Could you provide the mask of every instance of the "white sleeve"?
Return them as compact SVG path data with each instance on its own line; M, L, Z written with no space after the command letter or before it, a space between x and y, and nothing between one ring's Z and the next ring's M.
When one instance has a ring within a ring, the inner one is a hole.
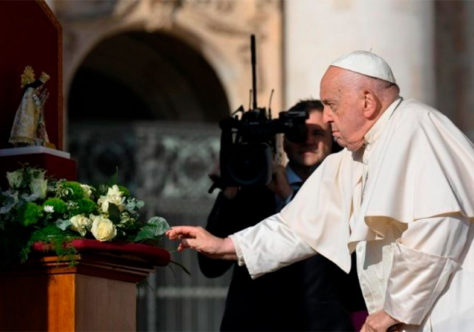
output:
M297 236L281 219L279 213L265 219L257 225L245 229L230 236L234 244L238 258L239 265L245 264L252 278L256 278L266 273L274 271L278 269L309 257L316 254L313 248Z
M451 276L460 267L459 260L466 245L468 232L472 225L468 218L457 215L451 215L417 220L409 224L407 229L395 244L392 268L388 281L384 306L384 310L393 317L404 323L420 325L446 287Z

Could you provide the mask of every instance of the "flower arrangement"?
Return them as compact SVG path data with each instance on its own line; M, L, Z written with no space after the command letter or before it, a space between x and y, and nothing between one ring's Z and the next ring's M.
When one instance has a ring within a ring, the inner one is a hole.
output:
M157 245L160 237L170 227L164 218L155 216L145 222L140 218L139 211L145 203L132 196L127 188L118 184L93 186L73 181L61 180L45 177L45 170L31 167L23 167L12 172L7 172L8 189L0 192L0 259L3 266L20 261L24 262L28 257L33 243L42 242L51 244L58 255L74 253L75 249L64 245L72 240L88 238L100 241L140 242Z

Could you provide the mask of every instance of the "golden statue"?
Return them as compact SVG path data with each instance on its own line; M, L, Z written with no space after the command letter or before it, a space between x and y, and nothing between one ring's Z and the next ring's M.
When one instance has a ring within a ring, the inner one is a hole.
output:
M26 66L21 78L21 87L23 91L22 99L15 116L9 140L9 143L18 146L38 145L42 146L55 147L50 142L46 131L46 127L44 117L44 105L49 95L47 90L44 85L50 79L49 75L43 72L37 80L35 80L35 75L31 66Z

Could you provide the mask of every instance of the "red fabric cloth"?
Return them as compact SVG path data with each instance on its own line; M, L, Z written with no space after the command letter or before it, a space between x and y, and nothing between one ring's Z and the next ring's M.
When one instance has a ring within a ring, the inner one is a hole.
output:
M91 239L79 239L71 241L70 244L80 252L83 251L97 251L95 252L104 251L135 255L148 260L155 265L160 266L165 266L171 261L170 254L167 250L153 246L137 243L125 243L103 242ZM51 250L51 245L40 242L36 242L33 246L33 250L38 251L46 251Z

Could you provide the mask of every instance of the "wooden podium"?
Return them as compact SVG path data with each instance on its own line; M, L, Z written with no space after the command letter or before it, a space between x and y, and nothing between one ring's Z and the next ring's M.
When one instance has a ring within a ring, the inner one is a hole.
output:
M88 250L80 253L74 257L75 266L71 265L71 259L60 260L57 256L38 257L11 271L0 273L0 331L134 331L136 327L136 283L146 278L156 265L166 265L169 261L169 253L165 250L155 248L155 257L152 261L149 254L145 256L137 253L122 253Z

